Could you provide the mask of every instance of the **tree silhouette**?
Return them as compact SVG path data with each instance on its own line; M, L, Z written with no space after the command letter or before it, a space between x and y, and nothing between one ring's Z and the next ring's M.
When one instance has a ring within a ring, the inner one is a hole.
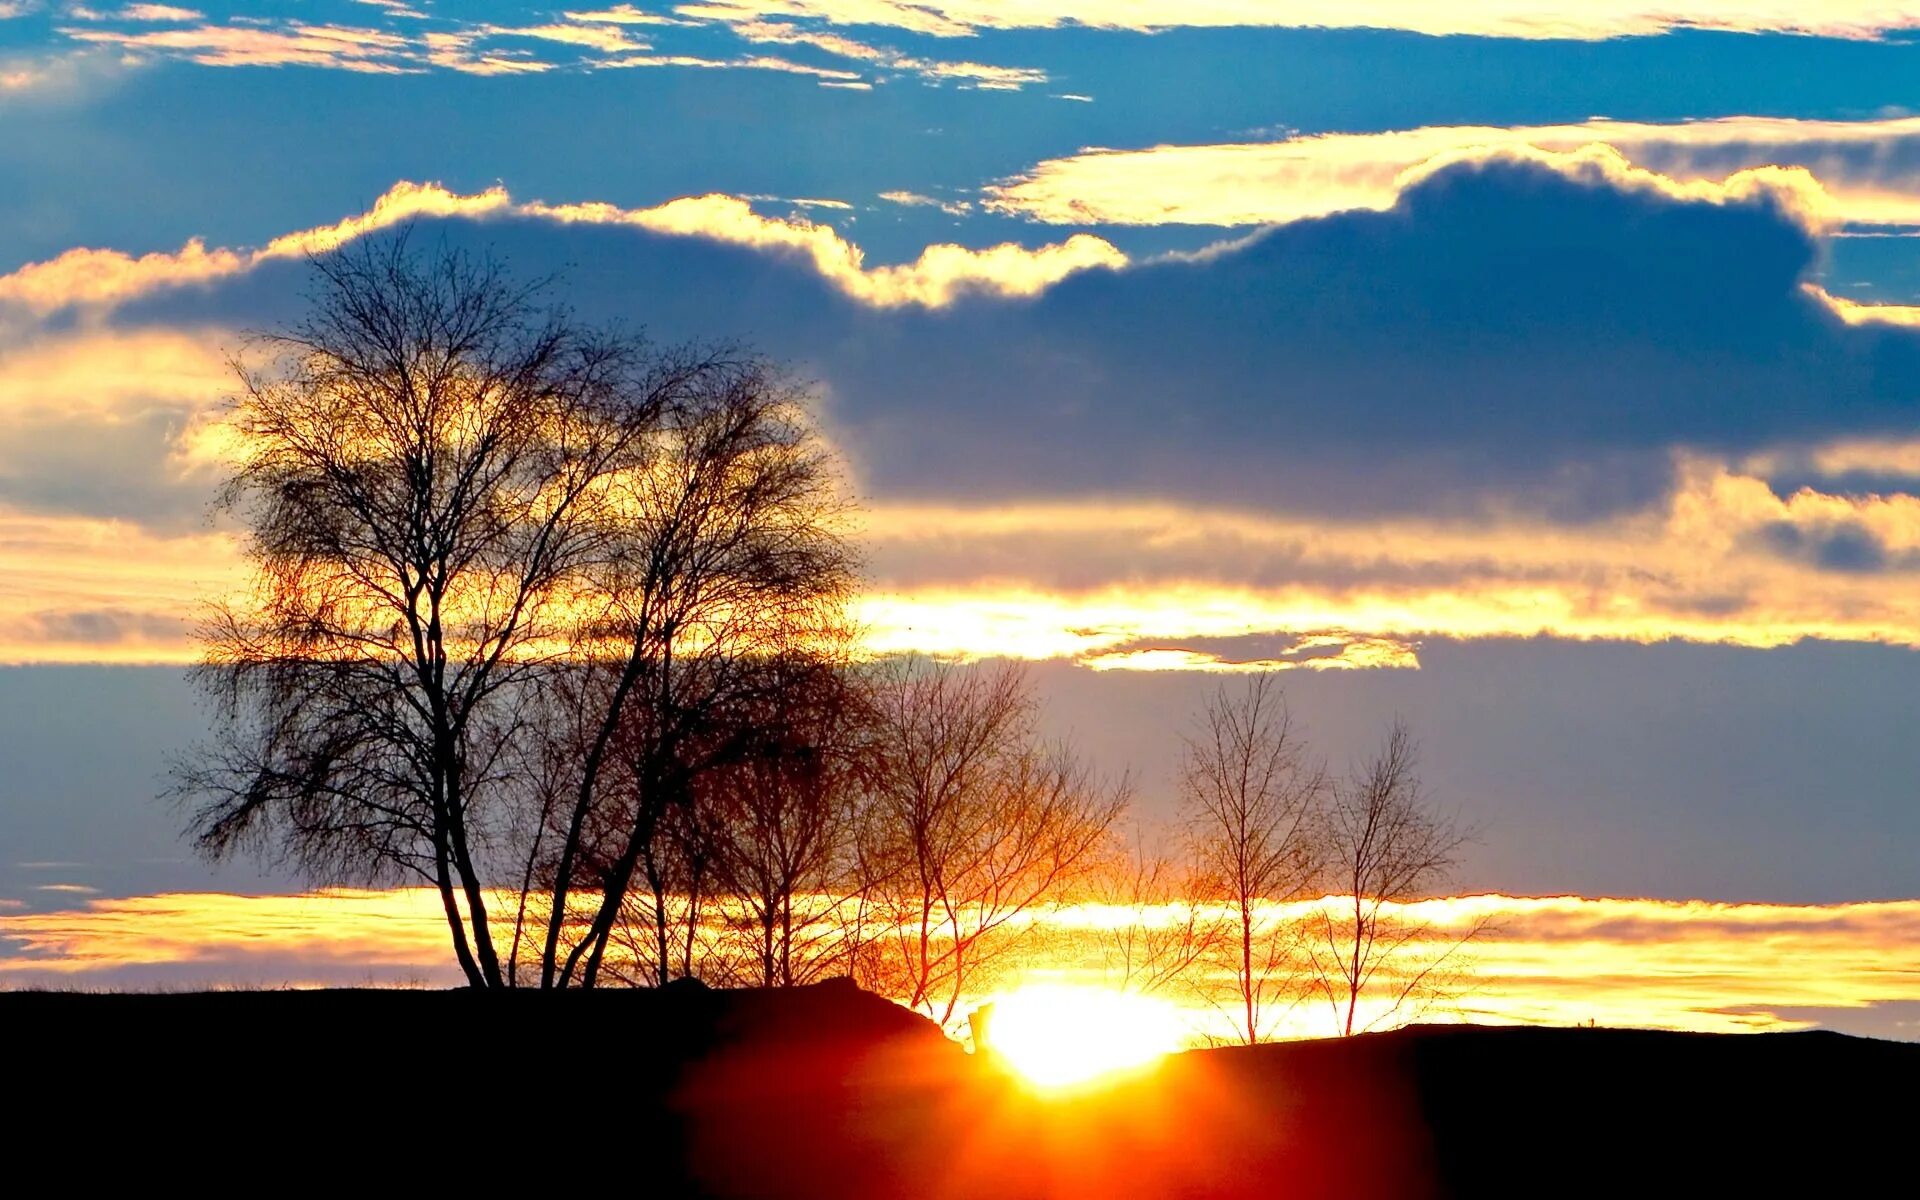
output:
M880 680L865 766L867 798L859 844L866 921L874 933L859 945L863 976L873 985L947 1024L952 1021L962 997L1003 957L1019 947L1033 925L1022 920L1094 869L1108 833L1127 803L1127 783L1103 784L1064 749L1040 746L1032 728L1033 701L1023 674L1016 667L973 668L917 662L898 664Z
M609 497L620 517L605 554L588 572L596 612L588 630L579 720L568 743L579 751L572 799L556 824L541 972L543 986L594 985L638 879L657 899L651 906L658 978L670 974L669 848L660 840L671 825L690 835L704 824L694 812L707 776L777 750L783 741L781 699L795 663L841 660L851 634L843 612L855 578L836 466L807 420L804 391L762 360L712 362L666 408L643 467L619 475ZM577 914L571 902L584 894L589 903Z
M216 707L216 735L178 766L175 783L200 850L217 858L246 848L287 861L322 882L427 881L439 891L458 963L473 986L513 986L531 937L543 985L593 981L636 869L670 816L679 823L699 771L759 749L742 704L773 683L762 663L773 652L807 654L843 641L837 606L851 579L831 464L806 424L804 391L762 361L727 351L661 350L636 337L585 328L492 262L449 250L416 254L404 234L315 258L310 313L293 327L262 339L275 361L260 371L237 365L241 388L229 415L238 458L220 503L243 520L253 583L247 596L215 606L202 630L204 656L194 678ZM504 965L496 945L490 904L498 887L519 893ZM584 879L597 902L578 929L567 897Z
M277 356L267 370L236 366L241 387L229 414L239 458L220 503L245 521L253 587L245 598L216 606L202 628L204 657L194 679L216 705L216 737L180 766L175 786L194 806L190 827L201 851L218 858L246 846L277 855L324 881L426 880L439 890L459 966L475 986L505 983L489 927L487 860L517 786L507 771L529 697L567 637L567 600L575 574L601 551L611 479L629 462L689 369L634 340L579 327L490 262L447 251L420 257L404 237L363 242L313 262L316 287L306 319L263 341Z
M1284 994L1298 994L1294 928L1271 911L1275 903L1302 899L1318 876L1321 864L1317 822L1328 784L1323 771L1307 761L1305 748L1295 731L1282 692L1272 675L1260 673L1236 690L1223 685L1207 702L1195 731L1185 739L1180 790L1198 882L1205 894L1225 907L1231 929L1226 957L1235 982L1237 1036L1248 1044L1261 1040L1270 1025L1270 1007Z
M1371 1028L1444 993L1450 981L1445 971L1458 949L1484 929L1484 922L1473 922L1461 936L1450 935L1438 949L1422 950L1434 932L1432 924L1405 916L1401 906L1445 886L1472 832L1431 809L1417 774L1418 748L1405 724L1395 721L1378 753L1354 776L1337 784L1324 816L1330 886L1336 891L1313 916L1309 952L1316 987L1330 1004L1343 1036ZM1383 996L1378 1012L1366 1021L1358 1020L1363 997Z

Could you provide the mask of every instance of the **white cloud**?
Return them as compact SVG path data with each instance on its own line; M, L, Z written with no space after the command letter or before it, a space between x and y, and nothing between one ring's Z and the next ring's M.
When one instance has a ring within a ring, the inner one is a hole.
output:
M197 10L157 3L135 3L116 9L97 9L81 6L73 6L64 10L65 15L73 19L87 21L116 21L142 23L181 23L204 20L204 14Z
M1047 73L1039 69L996 66L967 61L953 61L909 55L888 47L871 45L840 34L802 28L780 21L746 20L729 23L734 33L749 42L782 45L803 45L842 58L870 64L884 70L917 75L930 81L952 81L989 90L1018 90L1026 85L1048 82Z
M963 216L972 211L972 204L966 201L954 200L945 200L908 190L891 190L878 193L878 198L890 203L906 207L936 207L952 216Z

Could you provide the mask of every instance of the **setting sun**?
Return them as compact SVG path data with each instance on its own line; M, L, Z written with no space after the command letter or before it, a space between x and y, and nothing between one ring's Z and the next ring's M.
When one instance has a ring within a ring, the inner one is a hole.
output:
M1114 1072L1145 1066L1185 1045L1187 1029L1174 1005L1152 998L1107 989L1061 985L1031 985L996 998L983 1021L976 1022L976 1045L995 1055L1017 1073L1038 1086L1053 1088L1080 1083Z

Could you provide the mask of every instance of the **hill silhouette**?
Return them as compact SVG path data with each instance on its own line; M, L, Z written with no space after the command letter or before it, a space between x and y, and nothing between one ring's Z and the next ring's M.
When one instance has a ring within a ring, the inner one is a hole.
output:
M189 1182L386 1194L415 1190L555 1191L608 1186L660 1196L869 1198L1392 1197L1597 1194L1775 1194L1789 1176L1817 1173L1826 1195L1872 1181L1886 1188L1910 1135L1920 1047L1823 1033L1703 1035L1598 1029L1428 1026L1352 1039L1189 1051L1132 1076L1075 1092L1041 1095L948 1042L930 1022L842 981L789 990L713 991L697 985L562 994L375 991L0 995L17 1114L7 1123L13 1167L51 1163L86 1173L130 1171Z

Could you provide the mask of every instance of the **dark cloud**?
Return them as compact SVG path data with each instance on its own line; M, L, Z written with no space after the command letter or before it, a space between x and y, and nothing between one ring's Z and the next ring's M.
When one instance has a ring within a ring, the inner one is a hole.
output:
M746 338L821 381L832 419L878 493L931 497L1145 494L1336 513L1471 511L1493 498L1569 521L1637 506L1665 494L1675 446L1733 453L1801 440L1911 428L1920 391L1920 332L1889 326L1848 326L1805 290L1823 247L1773 192L1714 200L1628 184L1599 166L1495 158L1452 165L1411 186L1395 209L1295 222L1202 257L1080 273L1025 301L974 295L942 309L875 309L850 300L799 257L615 227L554 226L530 219L440 224L425 235L492 246L528 273L567 263L566 294L583 312L640 323L669 339L701 334ZM179 294L143 305L143 313L268 325L296 311L298 267L272 266L208 295Z
M165 641L180 638L183 623L178 616L168 613L144 612L120 608L97 608L65 611L44 611L29 615L25 621L29 635L40 642L108 646L134 640Z
M1714 1010L1734 1015L1750 1015L1794 1022L1811 1022L1820 1028L1858 1036L1911 1041L1920 1039L1920 1000L1892 1000L1851 1006L1741 1005Z

